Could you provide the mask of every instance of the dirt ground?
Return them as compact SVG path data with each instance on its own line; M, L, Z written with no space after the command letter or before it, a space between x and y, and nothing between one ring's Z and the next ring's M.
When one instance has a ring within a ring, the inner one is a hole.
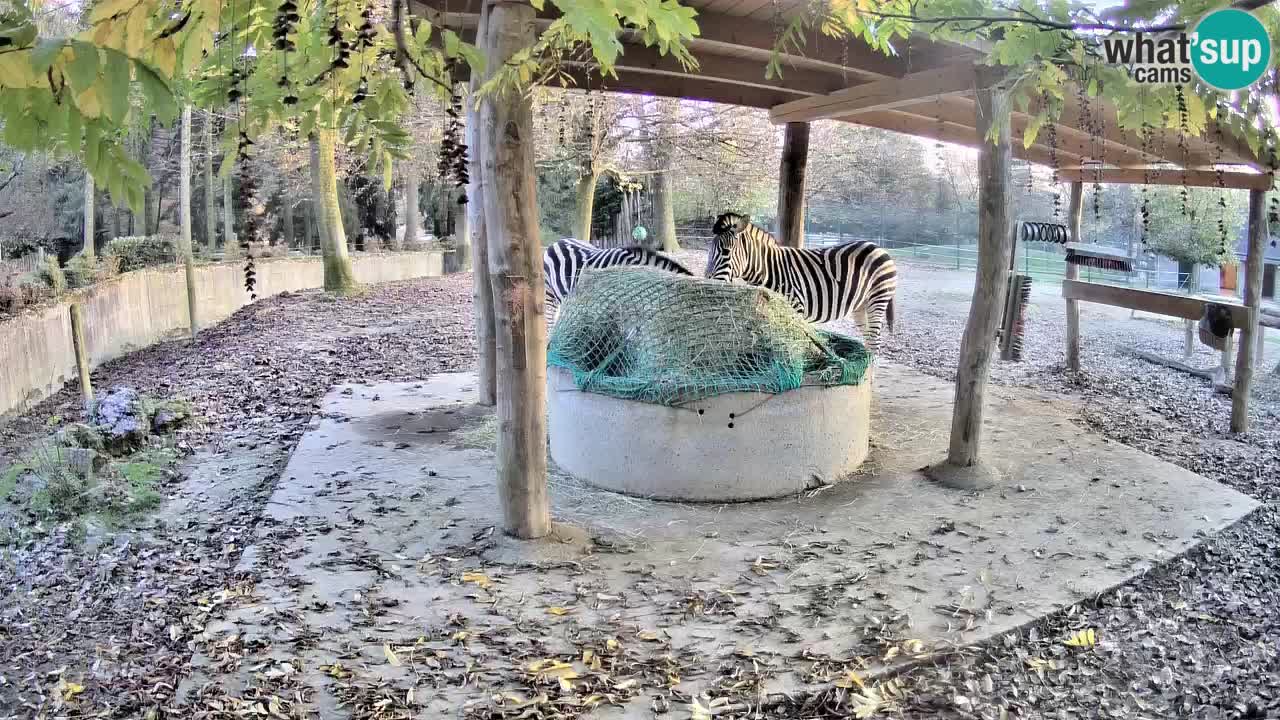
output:
M288 457L327 389L340 382L405 381L473 366L469 275L377 286L361 297L333 300L312 292L267 300L202 333L197 344L169 343L143 350L94 372L97 387L127 384L157 395L191 398L204 422L181 439L204 474L172 481L164 509L132 530L79 537L58 526L40 525L0 551L0 717L244 717L244 713L288 716L288 708L245 697L210 705L213 694L187 687L196 648L231 673L265 641L254 637L211 648L207 628L244 609L243 599L264 579L245 572L244 543L252 535L292 533L263 512ZM1043 288L1034 293L1025 363L994 367L993 383L1040 388L1085 401L1078 424L1262 500L1260 510L1183 558L1152 570L1141 579L977 648L964 648L903 673L897 715L911 718L1170 718L1280 718L1280 608L1271 600L1280 575L1280 528L1275 483L1280 474L1280 394L1271 378L1262 383L1247 436L1228 435L1229 402L1201 380L1130 357L1122 348L1131 345L1177 357L1183 340L1178 324L1084 305L1082 374L1063 372L1063 302ZM973 274L903 264L898 329L886 345L888 359L946 379L953 375ZM70 388L0 427L1 466L48 427L48 418L77 416L76 389ZM805 697L759 709L732 709L719 717L835 717L828 695ZM1091 653L1067 653L1057 641L1061 629L1095 627L1100 641ZM267 686L288 671L275 667L252 667ZM1062 659L1046 666L1027 659L1056 653ZM1196 360L1203 367L1217 362L1206 350ZM396 717L389 701L380 717Z

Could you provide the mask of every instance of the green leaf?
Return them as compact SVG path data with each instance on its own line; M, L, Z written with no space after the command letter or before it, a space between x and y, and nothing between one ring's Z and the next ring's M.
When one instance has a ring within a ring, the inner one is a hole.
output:
M113 122L119 124L124 122L129 110L129 93L131 77L131 64L127 56L117 51L107 51L105 54L106 62L103 73L106 116Z
M67 68L67 76L73 89L78 93L85 91L97 81L99 61L98 49L90 43L79 41L73 41L72 46L74 53L73 59Z
M141 0L103 0L94 3L89 15L90 23L97 25L111 18L124 14L139 5Z
M170 123L177 117L179 110L172 91L167 83L148 66L140 62L135 62L134 66L139 83L150 102L151 108L163 123Z
M30 60L33 71L37 74L42 75L46 73L66 46L66 41L59 39L53 40L42 40L32 51Z

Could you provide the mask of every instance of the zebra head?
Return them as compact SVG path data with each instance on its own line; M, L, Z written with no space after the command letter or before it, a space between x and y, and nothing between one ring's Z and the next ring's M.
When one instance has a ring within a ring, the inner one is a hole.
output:
M705 278L728 281L742 276L740 268L745 259L745 250L740 240L744 232L750 225L749 219L742 215L730 212L720 215L715 221L713 227L713 239L709 246Z

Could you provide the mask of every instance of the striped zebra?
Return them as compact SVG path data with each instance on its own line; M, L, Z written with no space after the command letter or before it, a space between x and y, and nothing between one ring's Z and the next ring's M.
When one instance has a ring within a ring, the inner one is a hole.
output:
M596 269L623 266L651 267L684 275L692 275L691 271L678 262L658 252L639 247L609 248L603 249L572 239L563 239L545 248L543 262L547 315L554 318L558 317L559 306L572 291L583 269L588 268Z
M781 293L811 323L826 323L853 314L869 349L874 353L878 348L882 325L892 332L894 320L894 296L897 285L896 265L887 252L871 242L853 241L822 249L802 249L779 246L773 236L741 215L726 212L717 218L713 227L714 239L709 247L706 274L708 278L730 281L737 279Z

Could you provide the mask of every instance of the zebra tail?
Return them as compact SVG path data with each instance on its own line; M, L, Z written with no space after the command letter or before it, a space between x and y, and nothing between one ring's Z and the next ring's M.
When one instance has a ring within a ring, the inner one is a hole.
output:
M894 329L895 309L895 299L891 298L886 309L886 327L889 332L892 333Z

